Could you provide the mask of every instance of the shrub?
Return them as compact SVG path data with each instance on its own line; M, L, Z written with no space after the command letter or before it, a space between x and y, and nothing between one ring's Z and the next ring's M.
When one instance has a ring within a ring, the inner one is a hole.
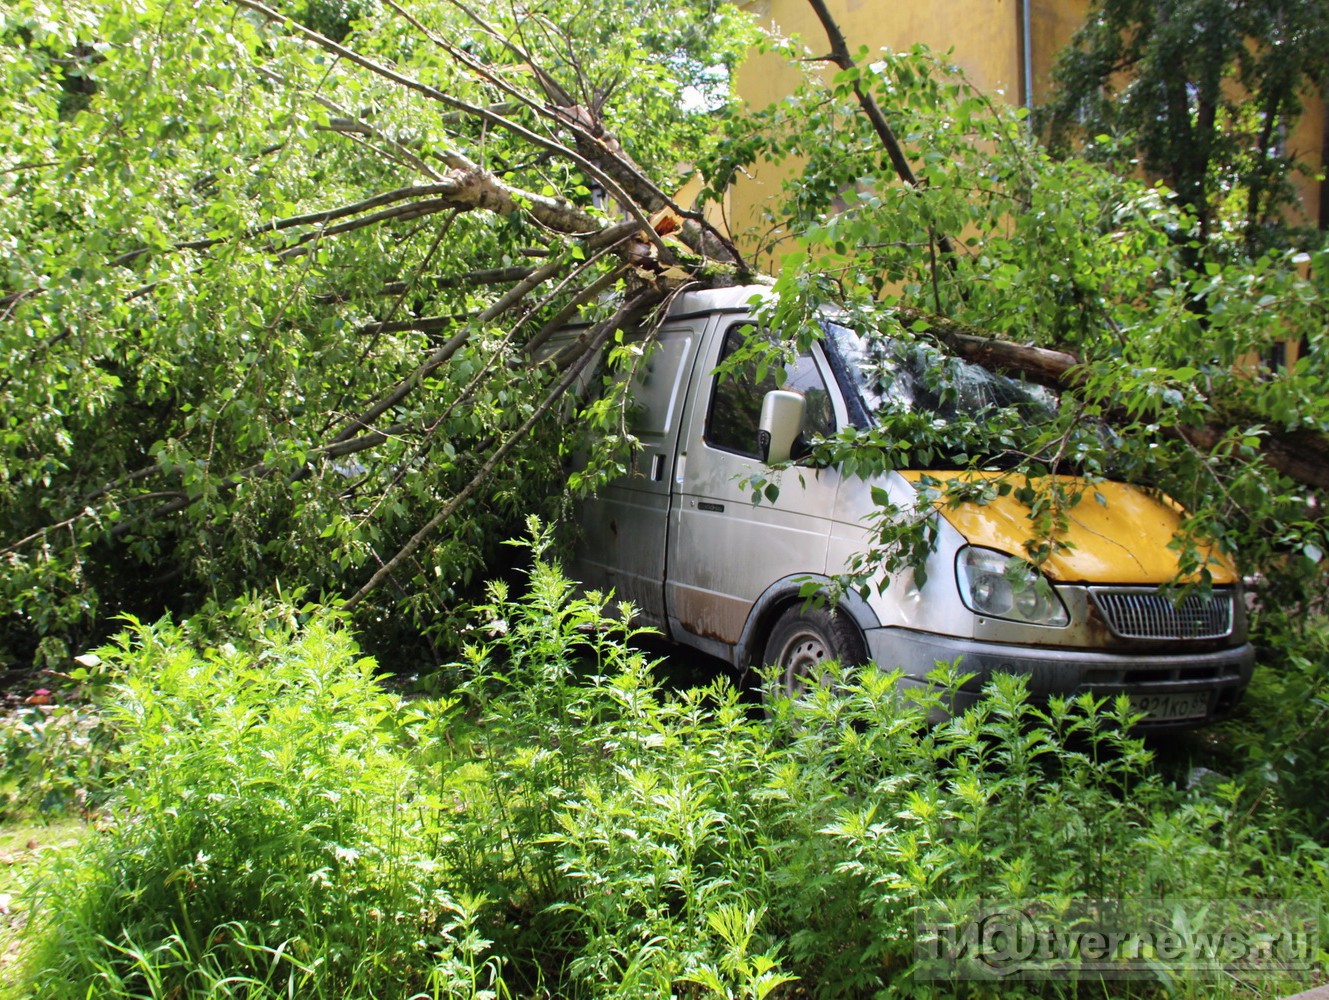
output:
M825 996L861 995L875 987L889 987L893 994L929 996L961 988L962 983L933 982L937 969L918 960L918 923L944 913L964 914L983 902L1054 914L1082 900L1211 901L1215 915L1225 902L1317 898L1324 892L1325 849L1283 830L1278 811L1260 793L1233 782L1184 788L1164 780L1143 740L1130 734L1131 714L1127 700L1055 700L1043 708L1030 703L1023 677L996 676L978 706L935 727L925 725L926 706L910 707L893 695L894 679L869 667L833 676L834 687L781 710L778 717L796 733L789 770L798 776L798 793L787 798L786 819L803 832L803 843L784 855L805 859L778 883L790 888L768 903L771 914L785 924L773 932L789 941L790 966ZM1174 975L1160 966L1156 982L1079 984L1079 995L1150 995ZM999 983L1002 992L1057 993L1060 983Z
M1322 871L1324 850L1283 833L1274 802L1235 782L1186 788L1165 779L1145 742L1129 733L1134 720L1126 699L1030 702L1023 678L998 677L979 706L938 726L928 723L938 701L901 699L894 676L868 667L831 673L826 685L800 699L772 698L757 712L722 682L683 692L660 691L643 656L623 646L631 631L606 615L600 595L577 597L560 571L537 554L529 594L520 601L493 587L465 665L474 726L448 725L449 750L435 756L439 836L460 883L502 901L485 929L516 983L569 996L620 997L698 990L707 995L754 995L797 977L800 991L826 997L863 996L881 990L926 996L962 985L932 982L916 959L917 921L937 908L979 899L1011 900L1052 909L1071 899L1277 899L1324 890L1308 872ZM942 669L941 687L960 680ZM1094 995L1128 989L1114 982Z
M996 677L978 707L935 725L938 698L904 699L893 676L871 667L828 671L827 683L796 699L773 695L758 709L722 681L677 693L660 689L647 656L631 647L630 607L611 612L601 594L578 595L548 554L537 525L528 591L520 600L495 583L470 632L456 697L403 702L384 691L335 615L258 602L199 626L133 624L102 657L115 682L106 713L120 738L108 824L40 885L29 966L36 997L200 997L736 997L1003 994L1096 996L1240 993L1237 982L1207 983L1160 964L1154 982L970 983L918 952L922 923L989 900L1058 915L1086 899L1254 901L1322 897L1329 891L1325 849L1288 820L1288 803L1262 774L1188 784L1169 780L1137 737L1126 699L1031 702L1021 677ZM960 679L943 667L935 677L942 689Z
M422 981L439 956L430 954L427 932L435 933L434 949L447 950L445 916L458 907L443 890L411 820L411 774L393 748L397 700L375 683L373 662L359 657L351 635L327 612L299 625L291 607L250 605L240 612L250 626L249 646L199 647L188 626L132 623L100 657L118 679L108 711L120 733L117 789L104 830L39 885L35 915L34 994L39 997L313 996L398 995L407 982Z
M752 765L766 738L732 689L719 686L671 695L660 691L647 656L632 647L631 606L610 607L602 594L578 595L557 564L547 558L547 533L532 523L534 557L526 595L516 600L503 583L491 584L461 666L468 716L439 729L420 760L428 764L423 783L432 788L433 835L440 857L468 889L502 901L485 932L510 962L510 981L567 995L605 996L668 995L680 978L694 975L694 988L717 982L724 988L772 989L785 979L768 956L749 950L759 909L761 858L748 838L762 769Z
M1329 619L1323 615L1264 613L1259 624L1264 644L1261 668L1257 670L1238 716L1222 728L1218 736L1221 755L1215 765L1223 772L1243 775L1246 783L1263 790L1266 797L1277 800L1293 830L1323 844L1329 836L1329 799L1323 792L1329 785Z
M100 800L105 790L105 755L112 739L95 704L77 703L21 707L10 715L0 717L0 820L35 814L44 818L57 816L73 810L88 811Z

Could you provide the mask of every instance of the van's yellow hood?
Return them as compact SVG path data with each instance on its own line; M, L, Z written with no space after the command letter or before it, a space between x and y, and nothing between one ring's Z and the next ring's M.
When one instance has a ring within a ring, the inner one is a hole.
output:
M1068 476L1057 476L1056 481L1081 499L1068 510L1068 531L1055 537L1070 548L1053 553L1040 568L1054 581L1105 584L1160 584L1177 578L1179 553L1168 545L1178 534L1183 513L1175 502L1127 484L1111 482L1088 483ZM1014 490L983 505L968 502L952 508L938 500L937 510L972 544L1023 555L1025 541L1033 536L1029 507L1015 498ZM924 475L943 482L955 479L1001 478L1002 472L911 471L900 474L915 486ZM1234 564L1226 555L1210 547L1208 568L1215 584L1230 584L1237 580ZM1046 486L1049 477L1027 480L1036 491ZM1026 484L1022 476L1012 483L1016 490Z

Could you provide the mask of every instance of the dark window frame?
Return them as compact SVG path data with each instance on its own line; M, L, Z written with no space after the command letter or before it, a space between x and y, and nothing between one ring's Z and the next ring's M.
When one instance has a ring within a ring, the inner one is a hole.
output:
M766 380L756 383L755 364L748 373L758 391L755 398L756 412L752 420L750 443L745 447L736 443L734 435L717 435L715 431L717 403L724 387L735 388L743 374L725 376L713 373L703 428L703 441L710 448L761 462L757 446L757 436L760 408L766 393L782 386L775 381L774 367L768 372ZM833 436L838 426L830 386L836 383L833 375L829 378L813 354L809 351L796 356L794 364L807 364L819 383L819 388L825 397L825 415L829 425L823 429L814 429L813 433ZM760 329L747 319L730 324L723 334L716 366L721 364L740 347L746 339L731 344L730 340L736 331ZM741 405L740 401L726 408L737 412ZM747 425L745 420L739 431L746 429ZM790 366L786 366L785 371L791 376ZM787 377L784 386L791 383ZM749 407L754 400L748 399Z

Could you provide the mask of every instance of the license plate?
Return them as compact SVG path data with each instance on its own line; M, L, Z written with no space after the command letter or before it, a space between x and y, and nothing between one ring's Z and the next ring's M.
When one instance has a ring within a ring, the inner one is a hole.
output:
M1204 717L1209 713L1210 696L1208 693L1166 694L1149 695L1133 694L1129 696L1133 709L1146 715L1145 721L1170 721Z

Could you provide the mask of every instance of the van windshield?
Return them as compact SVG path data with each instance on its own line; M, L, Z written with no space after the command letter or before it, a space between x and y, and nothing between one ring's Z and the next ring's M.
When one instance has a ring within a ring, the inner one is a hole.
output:
M945 438L947 429L955 431L950 444L955 464L967 464L976 456L982 464L1002 464L1004 454L1030 453L1033 438L1056 417L1058 396L1048 389L1001 375L980 366L947 355L931 344L884 337L867 338L835 322L824 322L825 333L841 363L841 379L848 377L871 422L883 423L895 416L907 416L914 421L925 420Z
M948 356L930 344L885 338L866 338L849 329L834 323L825 324L869 412L878 413L883 410L924 411L948 421L966 417L971 418L993 411L1016 407L1027 418L1046 419L1057 412L1057 396L1050 390L1006 377L975 364Z

